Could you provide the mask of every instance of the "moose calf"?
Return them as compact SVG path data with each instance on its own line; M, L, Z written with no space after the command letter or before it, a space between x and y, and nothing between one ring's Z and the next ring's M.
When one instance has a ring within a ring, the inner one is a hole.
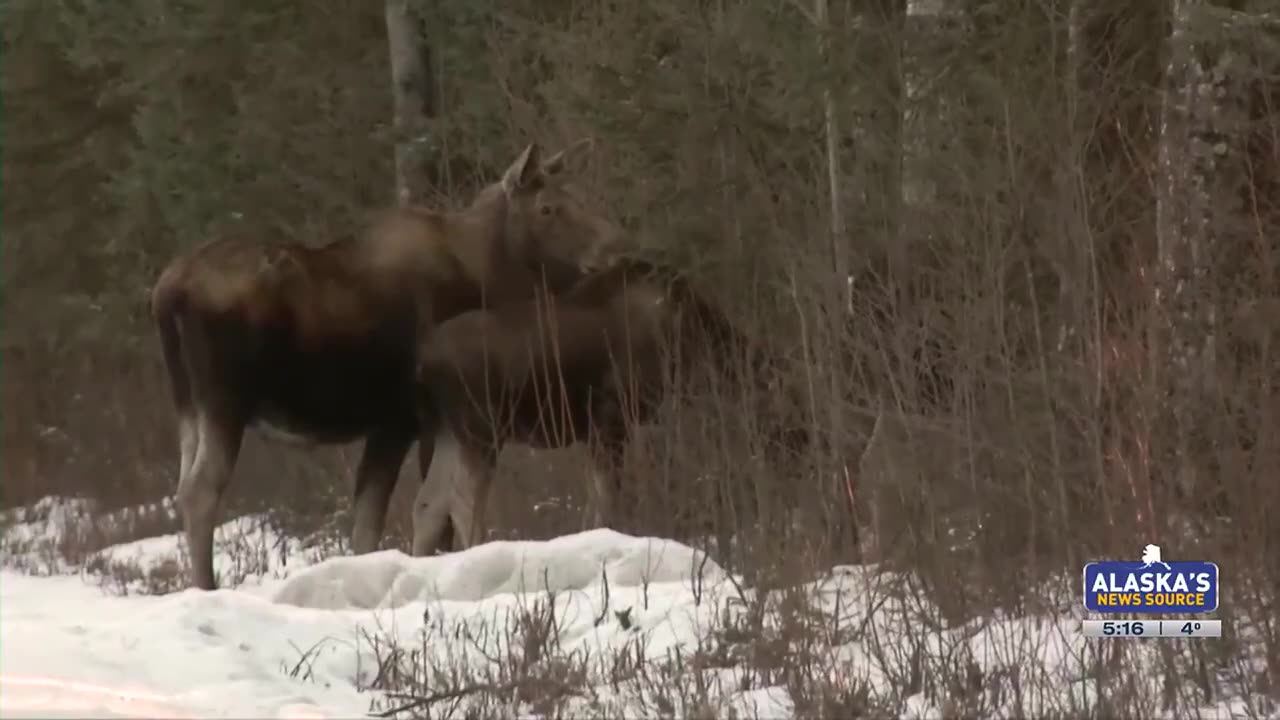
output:
M540 448L563 447L577 440L588 440L593 450L595 520L606 525L614 519L619 461L632 426L652 419L674 361L692 362L709 361L724 366L736 352L746 352L747 361L759 366L764 360L717 310L703 300L677 275L640 261L621 261L612 267L592 273L557 298L542 294L532 300L461 314L440 325L421 347L418 370L418 404L424 432L434 430L438 457L415 502L413 553L420 556L444 549L469 547L485 535L485 508L497 454L509 440Z

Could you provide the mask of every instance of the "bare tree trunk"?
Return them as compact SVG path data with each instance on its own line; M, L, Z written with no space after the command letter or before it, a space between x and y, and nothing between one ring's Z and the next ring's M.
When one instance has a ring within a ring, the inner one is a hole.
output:
M430 185L430 178L428 173L429 149L426 136L429 120L435 112L431 56L424 21L413 0L385 0L385 14L392 81L396 135L395 165L396 169L396 199L401 206L425 201Z
M888 270L881 288L887 292L890 317L898 306L900 291L909 281L907 253L899 227L903 194L905 83L903 71L907 0L874 0L869 3L846 3L841 21L857 23L856 43L871 42L870 100L864 113L868 119L855 153L866 156L866 182L856 182L854 191L859 197L856 238L849 233L849 219L841 200L848 197L839 182L845 176L838 166L840 129L837 117L841 117L829 87L824 91L824 114L830 202L832 252L845 310L843 322L833 329L838 339L849 334L849 324L863 327L866 317L855 317L853 272L854 242L860 247L857 254L865 257L867 244L882 249ZM884 405L871 426L867 418L848 415L843 399L851 397L847 370L840 371L831 380L831 397L841 399L834 403L830 427L833 437L867 435L856 459L848 459L837 469L836 491L843 495L853 516L869 524L869 534L854 526L847 537L856 546L868 541L867 553L876 555L875 540L880 535L879 508L883 474L873 459L884 435L879 429L885 422L897 428L900 419ZM828 0L815 0L815 10L820 32L829 33ZM857 361L852 356L842 361L842 367L853 366ZM840 48L842 60L851 56L847 48ZM829 60L833 54L830 47L823 47ZM849 348L837 341L842 353Z
M829 245L833 263L832 289L841 299L842 312L833 313L832 351L842 352L840 341L845 313L852 313L852 299L850 250L841 185L842 172L840 160L836 104L832 87L823 88L823 103L829 222ZM826 471L833 476L834 481L824 495L832 500L829 507L837 508L827 520L830 530L827 542L835 552L845 544L852 555L849 559L856 557L858 543L853 491L846 462L836 462ZM843 398L847 397L842 363L838 361L831 364L827 422L833 448L840 448L845 431ZM832 59L830 40L832 32L828 0L815 0L814 17L819 45L828 64Z
M1166 455L1173 490L1197 506L1209 499L1208 479L1216 456L1212 435L1221 418L1216 382L1223 307L1221 292L1230 270L1223 260L1238 253L1246 240L1247 222L1242 201L1246 194L1244 133L1248 110L1242 83L1242 60L1222 19L1221 9L1203 0L1176 0L1161 123L1160 182L1158 217L1158 240L1162 274L1161 301L1167 324L1164 357L1167 393L1164 414L1168 426Z
M847 228L842 199L840 156L838 147L840 132L836 115L835 99L831 87L826 87L823 91L824 133L829 207L829 230L833 267L838 281L846 287L845 300L846 307L851 307L851 297L847 290L850 267ZM819 42L824 57L830 60L830 39L831 29L828 0L815 0L815 17Z
M903 192L905 85L903 74L903 53L906 29L907 0L874 0L870 3L868 26L877 43L878 82L877 103L870 132L874 145L871 149L871 177L874 185L870 199L872 211L888 252L891 286L900 286L906 281L909 265L909 253L900 230Z
M831 88L827 87L823 91L825 146L827 164L830 224L830 229L833 252L833 258L839 278L848 274L848 250L842 246L847 242L845 221L841 199L840 180L841 175L838 151L838 128L836 124L835 106ZM829 42L830 26L827 0L815 0L815 13L820 44L825 56L829 57Z

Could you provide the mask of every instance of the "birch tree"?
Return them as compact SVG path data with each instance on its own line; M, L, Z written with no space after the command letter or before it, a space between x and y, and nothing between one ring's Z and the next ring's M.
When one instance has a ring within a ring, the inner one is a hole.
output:
M422 15L413 0L386 0L385 13L394 105L394 121L396 132L395 165L396 171L396 199L399 204L406 205L424 202L429 189L429 145L427 141L428 123L435 111L430 48Z
M1248 196L1246 133L1249 112L1245 66L1239 35L1247 26L1236 3L1207 0L1176 0L1173 7L1173 29L1161 111L1158 238L1162 278L1159 298L1167 324L1164 350L1166 443L1165 454L1175 485L1172 489L1195 505L1209 498L1215 451L1213 435L1221 415L1218 363L1225 305L1224 289L1238 279L1239 263L1231 262L1249 242L1250 224L1244 201Z

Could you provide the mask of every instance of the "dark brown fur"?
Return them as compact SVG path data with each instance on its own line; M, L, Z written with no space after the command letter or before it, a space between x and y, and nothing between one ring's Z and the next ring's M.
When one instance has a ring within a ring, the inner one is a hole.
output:
M420 352L418 396L420 412L440 415L422 426L438 428L437 443L459 454L451 463L438 462L415 504L414 554L428 554L442 548L470 546L483 536L486 498L497 452L512 440L540 448L561 447L580 439L590 442L597 465L594 491L597 523L613 523L618 461L633 425L652 420L677 355L682 363L715 362L724 365L736 352L754 366L764 363L764 355L752 347L717 310L701 299L682 278L646 263L628 261L590 275L562 295L461 314L440 325Z
M256 425L276 429L314 444L366 440L356 479L352 549L358 553L375 550L381 538L387 504L405 454L419 434L412 395L417 342L438 323L462 311L529 298L544 283L553 292L564 289L617 235L613 227L581 203L563 177L564 152L542 163L536 146L530 146L497 184L483 190L469 208L455 213L408 207L385 211L364 234L315 249L240 239L217 240L171 262L153 289L153 308L180 422L182 461L177 494L188 537L195 586L210 589L216 586L212 565L212 535L220 499L230 479L245 428ZM429 466L432 448L420 444L422 472Z

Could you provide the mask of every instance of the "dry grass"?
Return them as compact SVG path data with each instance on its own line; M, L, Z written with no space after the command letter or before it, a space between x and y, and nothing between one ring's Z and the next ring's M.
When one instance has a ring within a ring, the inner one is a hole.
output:
M598 130L609 198L661 251L688 261L700 286L778 358L776 389L691 372L673 385L670 411L630 447L625 468L634 529L713 547L753 590L774 589L778 611L748 606L718 627L693 654L640 663L644 645L610 658L585 658L555 647L553 602L524 609L503 626L505 652L483 667L428 665L425 650L369 642L380 660L368 686L397 694L420 715L508 716L515 706L535 705L551 716L614 708L593 682L602 677L655 716L699 716L723 699L694 668L733 666L747 689L782 685L807 715L832 717L896 712L918 691L936 699L950 716L978 716L1012 704L1052 716L1144 717L1158 711L1189 715L1224 682L1252 695L1251 716L1273 715L1280 688L1279 554L1280 381L1275 355L1276 136L1273 58L1249 57L1250 115L1231 149L1249 177L1229 192L1235 225L1201 255L1215 259L1186 302L1215 319L1198 333L1211 357L1184 368L1171 356L1170 337L1187 319L1169 297L1180 286L1160 256L1157 206L1156 119L1121 106L1132 98L1155 98L1158 82L1114 67L1081 84L1026 35L1045 23L1046 4L1026 3L975 41L948 46L944 32L914 61L919 84L899 114L911 193L897 217L880 217L875 127L858 127L841 163L850 279L832 271L828 176L807 118L819 94L811 58L732 56L744 69L701 52L760 51L760 44L680 33L730 33L736 22L687 17L702 5L660 3L671 52L653 83L676 83L692 67L686 86L631 86L738 119L732 132L709 132L697 113L641 130L603 112L634 107L580 66L582 56L647 62L648 38L626 14L603 16L547 42L529 17L503 26L526 37L490 43L497 88L547 93L518 107L553 106L553 123ZM110 349L98 339L47 346L25 337L5 347L3 507L13 509L54 494L90 498L85 520L39 548L31 572L84 564L107 545L175 528L171 516L113 524L95 519L168 494L177 457L167 397L151 340ZM1090 644L1077 676L1055 676L1034 662L1050 637L1014 631L980 663L962 633L1014 614L1052 613L1077 604L1044 589L1089 559L1131 557L1147 542L1161 543L1168 558L1213 560L1221 564L1227 637L1217 641ZM354 453L348 448L303 455L254 441L246 444L227 516L270 509L292 537L345 534ZM545 537L579 529L586 478L581 449L539 454L511 448L501 458L494 537ZM912 579L882 591L906 637L815 620L810 599L785 590L860 555ZM874 700L864 681L841 676L835 649L849 632L867 642L894 693ZM801 457L769 457L768 428L775 424L807 426L817 440ZM1043 708L1038 683L1085 681L1094 695ZM173 588L171 574L107 568L121 587ZM839 532L849 485L856 498L858 541ZM407 518L401 510L391 517L389 546L406 547ZM675 245L685 224L711 227L710 241ZM733 94L765 98L771 72L777 117ZM462 147L489 147L469 129L447 129ZM232 577L262 566L260 549L247 550ZM862 66L851 61L847 84L865 92ZM392 507L404 508L413 483L404 477ZM1170 679L1154 691L1142 678L1158 668ZM555 71L533 83L525 71L544 62ZM763 21L739 3L741 27ZM536 54L520 42L549 44ZM151 336L141 323L128 336Z
M397 644L391 631L366 631L361 642L369 667L360 671L362 687L372 692L371 713L381 716L438 718L543 717L709 717L768 718L783 715L808 718L883 717L939 712L945 717L1196 717L1224 696L1249 698L1235 707L1250 717L1266 717L1280 708L1253 680L1236 674L1241 665L1221 661L1224 643L1185 641L1154 643L1093 642L1062 655L1060 648L1076 639L1071 620L991 618L948 630L940 611L921 601L920 587L907 576L868 573L861 581L780 588L768 593L749 590L702 596L710 621L688 645L662 650L662 626L637 623L630 608L605 606L596 618L596 629L623 637L603 652L591 652L578 643L567 644L561 627L569 607L564 596L534 593L499 617L453 623L430 618L411 644ZM301 652L298 666L305 675L306 652Z
M737 596L723 603L720 619L693 648L656 653L650 648L656 628L636 625L629 608L605 609L595 623L602 631L619 630L629 639L604 657L559 645L557 597L547 593L482 627L430 625L421 633L422 648L409 649L387 645L384 635L370 635L367 639L377 664L368 687L386 692L372 710L383 717L406 711L417 717L509 717L522 711L548 718L596 716L693 717L758 717L756 713L733 698L758 690L791 693L802 717L856 717L874 714L860 680L836 673L831 652L820 657L803 649L830 629L813 626L818 614L808 607L786 608L766 627L764 609ZM437 660L443 646L455 660L442 666Z

